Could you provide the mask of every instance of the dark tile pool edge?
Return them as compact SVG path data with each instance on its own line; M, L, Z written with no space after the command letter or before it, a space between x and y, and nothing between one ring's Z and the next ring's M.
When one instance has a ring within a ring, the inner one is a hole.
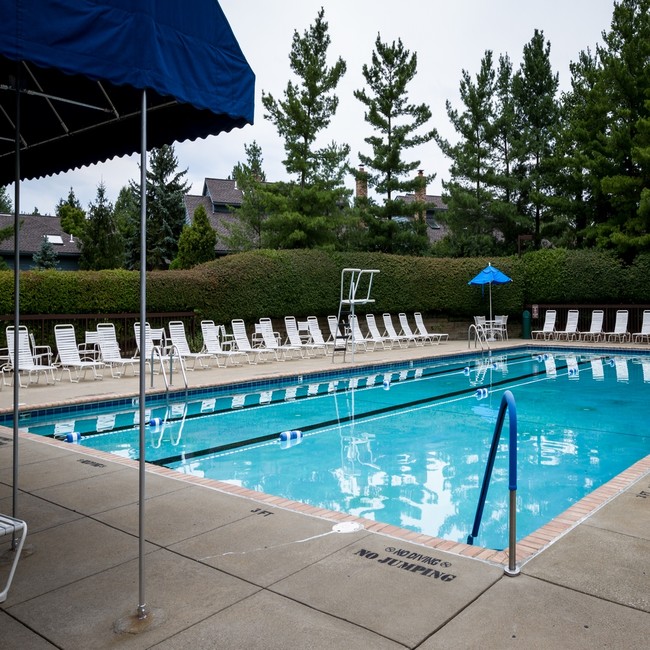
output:
M223 482L184 474L168 468L147 464L147 472L190 484L200 486L237 497L249 499L255 502L334 522L351 521L360 523L366 530L416 544L506 568L509 563L508 550L495 550L442 539L341 512L329 510ZM581 499L547 523L517 543L517 564L520 568L530 560L560 539L604 506L645 477L650 475L650 456L649 454ZM24 432L19 434L21 438L75 452L97 459L139 469L139 462L87 447L72 446L68 443L54 439ZM0 425L0 436L12 439L12 430Z

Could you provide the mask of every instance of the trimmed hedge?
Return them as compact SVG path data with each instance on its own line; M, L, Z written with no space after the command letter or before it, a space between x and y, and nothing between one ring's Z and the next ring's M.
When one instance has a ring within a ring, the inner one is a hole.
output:
M249 321L265 316L279 318L285 316L328 315L336 312L339 303L342 268L380 269L373 282L371 312L419 312L462 319L488 310L488 288L469 286L468 281L490 262L512 278L513 283L492 287L493 313L519 314L530 303L609 304L650 302L650 256L640 256L631 267L625 267L611 255L602 252L555 249L529 253L521 257L454 259L397 256L378 253L339 253L314 250L253 251L225 257L187 271L152 272L147 275L147 305L150 312L195 311L199 317L224 322L239 318ZM26 314L74 314L139 312L139 273L121 270L92 272L30 271L21 273L21 313ZM13 271L0 272L0 314L13 313Z

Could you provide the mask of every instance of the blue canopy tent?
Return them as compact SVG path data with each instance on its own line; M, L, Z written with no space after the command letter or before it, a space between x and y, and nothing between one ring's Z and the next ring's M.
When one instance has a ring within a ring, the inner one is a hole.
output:
M493 320L492 309L492 284L503 284L511 282L513 281L497 268L488 263L488 266L478 273L473 279L468 282L468 285L489 285L489 318L491 322Z
M141 193L141 247L140 320L146 322L146 149L224 132L253 123L255 78L217 1L199 0L189 3L179 0L61 0L52 3L39 0L0 0L0 186L15 182L15 306L14 325L17 331L20 319L19 228L20 180L37 178L140 151ZM145 406L145 357L140 358L140 588L137 618L141 622L149 616L144 596ZM18 450L19 382L14 381L13 516L17 516ZM18 336L14 356L18 358Z

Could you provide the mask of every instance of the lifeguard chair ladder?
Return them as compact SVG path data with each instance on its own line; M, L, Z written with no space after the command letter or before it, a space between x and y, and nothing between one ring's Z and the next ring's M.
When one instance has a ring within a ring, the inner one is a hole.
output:
M381 272L376 269L343 268L341 275L340 301L337 318L337 328L343 337L335 337L335 342L332 354L332 362L337 351L342 351L345 359L348 341L351 342L352 361L354 361L355 345L354 332L349 320L355 316L355 306L373 303L374 299L370 298L374 274ZM364 288L367 280L367 289L364 296Z

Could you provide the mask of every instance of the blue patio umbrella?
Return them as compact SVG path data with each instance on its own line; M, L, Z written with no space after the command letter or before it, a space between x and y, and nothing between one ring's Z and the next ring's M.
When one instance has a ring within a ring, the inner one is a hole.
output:
M491 290L492 284L505 284L513 281L510 278L497 268L488 263L488 266L478 273L473 279L468 282L468 285L489 285L490 320L493 320L492 313L492 297Z

